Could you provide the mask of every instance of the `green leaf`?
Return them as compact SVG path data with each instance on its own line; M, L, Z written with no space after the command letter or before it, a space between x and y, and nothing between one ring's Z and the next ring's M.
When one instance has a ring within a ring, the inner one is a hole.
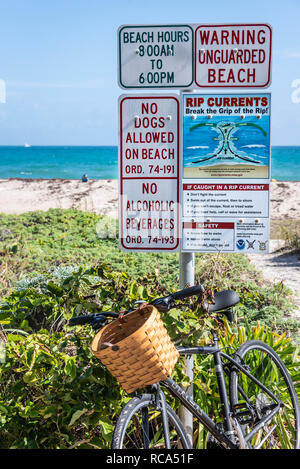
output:
M36 377L36 373L31 371L29 371L25 373L23 377L23 381L30 386L32 386L38 382L39 381L37 375Z
M105 440L108 441L110 440L112 434L114 429L113 425L107 422L101 421L100 423L102 434Z
M58 297L60 297L64 294L64 290L53 282L49 281L47 285L47 289L52 293Z
M74 412L68 425L70 427L84 414L87 412L87 409L81 409L83 410L78 410Z
M74 379L76 376L76 361L75 363L76 357L65 357L65 365L64 370L66 374L70 376Z

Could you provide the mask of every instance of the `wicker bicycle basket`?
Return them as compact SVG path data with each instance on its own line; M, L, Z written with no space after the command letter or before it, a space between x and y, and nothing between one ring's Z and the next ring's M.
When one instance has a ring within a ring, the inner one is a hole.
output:
M98 332L94 338L91 345L91 349L94 354L108 369L117 380L125 391L129 393L139 388L164 380L170 376L179 356L179 354L171 340L156 308L150 305L146 305L110 323Z

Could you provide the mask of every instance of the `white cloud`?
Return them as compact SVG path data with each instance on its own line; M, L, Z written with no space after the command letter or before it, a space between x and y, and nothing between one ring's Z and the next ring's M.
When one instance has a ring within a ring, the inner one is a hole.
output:
M299 59L300 59L300 49L298 50L287 49L283 50L275 50L273 54L278 55L282 58Z

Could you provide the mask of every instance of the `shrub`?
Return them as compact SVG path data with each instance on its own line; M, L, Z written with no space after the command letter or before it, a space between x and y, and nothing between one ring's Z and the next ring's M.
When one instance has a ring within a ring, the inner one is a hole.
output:
M0 309L0 320L3 326L2 337L6 342L6 359L0 368L0 387L1 391L0 410L0 447L8 448L109 448L114 423L121 407L129 398L111 375L91 353L90 344L93 334L88 327L69 328L66 322L71 316L99 310L117 310L126 309L137 299L149 300L166 293L155 273L150 277L145 277L138 282L124 272L115 272L104 263L92 267L48 272L28 284L24 283L3 300ZM197 344L208 343L210 328L220 329L220 324L202 312L202 308L195 304L193 310L173 310L162 315L164 321L173 340L182 343L189 342ZM267 342L282 356L294 380L296 376L295 362L297 351L290 339L262 326L242 326L237 323L230 327L226 322L220 335L223 346L235 348L249 338L258 338ZM195 362L195 378L194 382L195 398L209 415L220 416L219 400L215 375L211 374L212 366L211 357L196 357ZM189 382L183 373L180 360L174 372L175 379L184 386ZM198 447L204 446L205 432L199 425L194 432ZM20 328L27 332L28 336L18 333L7 333L7 328ZM177 410L178 404L169 396L169 403Z

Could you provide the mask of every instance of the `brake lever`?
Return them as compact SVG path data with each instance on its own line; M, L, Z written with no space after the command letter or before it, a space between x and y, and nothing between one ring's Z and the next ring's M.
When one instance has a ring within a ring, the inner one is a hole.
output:
M173 308L175 305L175 300L172 295L170 295L167 297L158 298L148 303L156 307L159 312L166 312Z

